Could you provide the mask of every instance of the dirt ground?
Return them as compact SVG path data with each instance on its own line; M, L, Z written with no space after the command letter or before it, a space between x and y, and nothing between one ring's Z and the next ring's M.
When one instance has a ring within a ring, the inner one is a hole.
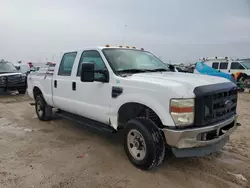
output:
M163 165L158 168L148 172L139 170L132 166L128 160L123 150L122 138L122 134L106 134L92 131L83 126L75 125L66 120L56 118L55 120L47 122L42 122L38 120L35 114L34 107L29 104L29 98L26 96L20 96L0 95L0 188L76 188L82 188L86 187L97 188L105 187L126 188L134 187L139 188L165 187L182 188L210 188L215 187L224 188L250 187L250 147L250 93L243 93L239 95L239 104L238 108L239 116L239 121L242 125L231 137L230 142L220 151L207 157L199 158L186 158L178 159L171 157L165 161Z

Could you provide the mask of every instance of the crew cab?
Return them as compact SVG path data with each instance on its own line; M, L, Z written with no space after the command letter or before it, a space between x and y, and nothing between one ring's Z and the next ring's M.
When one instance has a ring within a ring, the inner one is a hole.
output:
M39 120L46 121L52 119L52 108L55 108L58 115L69 119L101 130L113 132L124 131L124 146L125 152L132 164L141 169L146 170L161 164L166 156L171 153L178 157L204 156L216 151L224 146L229 139L229 135L240 125L237 121L236 107L237 103L237 88L235 84L223 78L185 73L171 72L166 64L151 53L142 49L105 46L107 47L96 47L70 51L63 54L61 60L57 62L53 73L31 73L28 77L28 95L35 100L35 109Z
M0 90L6 91L9 90L18 90L19 94L25 94L27 85L26 78L27 78L26 75L19 72L13 64L9 62L0 62Z

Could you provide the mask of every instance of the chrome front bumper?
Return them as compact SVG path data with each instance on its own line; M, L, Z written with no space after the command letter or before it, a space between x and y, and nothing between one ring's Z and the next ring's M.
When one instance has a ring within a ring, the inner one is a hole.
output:
M193 128L181 130L173 130L165 128L163 130L165 138L167 144L173 148L180 149L194 148L198 149L198 147L200 148L213 145L219 145L217 144L224 146L228 140L229 135L236 130L238 124L237 123L237 114L229 119L220 123L209 126L198 128ZM210 137L206 138L209 134L214 136L212 138Z

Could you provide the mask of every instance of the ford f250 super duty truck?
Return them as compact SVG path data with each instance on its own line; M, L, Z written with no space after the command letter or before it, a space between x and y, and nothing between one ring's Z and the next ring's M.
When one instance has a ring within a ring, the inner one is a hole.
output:
M64 53L60 61L56 65L53 73L31 73L28 77L28 93L35 101L35 107L38 118L43 121L50 120L52 116L52 108L56 108L58 115L83 124L107 131L116 132L124 129L124 148L130 162L140 169L147 170L162 163L167 152L171 151L177 157L203 156L216 151L224 146L229 139L229 135L240 125L237 121L236 107L237 103L237 88L235 84L223 78L185 73L171 72L166 64L149 52L142 49L135 49L108 46L81 49Z

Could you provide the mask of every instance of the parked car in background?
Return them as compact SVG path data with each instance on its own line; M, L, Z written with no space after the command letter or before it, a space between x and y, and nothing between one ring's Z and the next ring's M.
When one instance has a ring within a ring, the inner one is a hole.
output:
M234 60L230 59L227 57L217 57L213 58L203 58L201 61L205 64L219 71L226 73L232 74L237 72L241 72L247 74L249 78L250 76L250 62L242 60Z
M0 89L5 91L10 90L19 90L17 91L21 94L23 94L26 92L27 82L27 78L26 74L21 73L12 63L8 62L1 62L0 65Z

